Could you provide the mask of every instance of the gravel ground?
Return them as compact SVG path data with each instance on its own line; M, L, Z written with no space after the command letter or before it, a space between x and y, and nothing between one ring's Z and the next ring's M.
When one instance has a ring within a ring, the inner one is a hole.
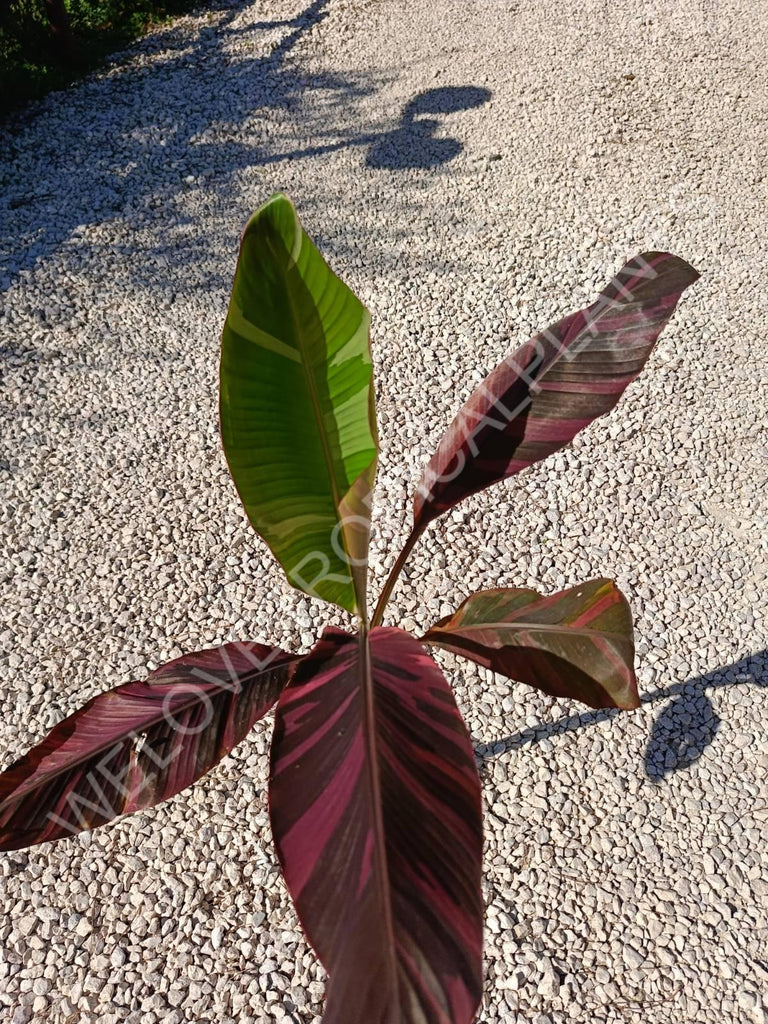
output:
M413 481L461 399L511 347L589 298L631 254L650 248L674 250L703 273L617 412L581 434L570 450L453 512L428 532L396 590L388 621L422 629L477 586L534 585L547 592L602 574L618 579L636 612L643 710L614 717L544 697L441 655L468 721L482 766L486 807L486 991L480 1022L691 1024L768 1022L768 873L765 856L768 603L765 244L768 93L765 83L766 0L544 3L373 0L260 0L219 5L150 36L103 73L36 106L0 131L2 244L0 524L1 755L4 766L88 698L185 651L243 637L308 649L323 624L344 619L291 591L241 513L217 439L217 345L244 219L277 187L289 192L316 241L372 310L382 450L373 570L379 583L406 531ZM271 850L265 788L269 727L261 727L205 780L165 805L72 840L0 857L0 1020L12 1022L307 1022L319 1020L324 978L298 929Z

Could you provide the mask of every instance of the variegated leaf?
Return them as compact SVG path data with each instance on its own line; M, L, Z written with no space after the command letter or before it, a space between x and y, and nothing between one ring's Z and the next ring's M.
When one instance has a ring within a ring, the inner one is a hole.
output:
M639 707L639 700L634 665L634 649L631 613L626 599L611 580L598 579L545 598L529 589L498 589L482 591L468 598L454 614L441 620L425 634L422 641L463 655L495 671L554 696L571 698L595 708L617 707L629 709Z
M517 350L494 369L456 416L423 474L414 502L414 532L467 496L524 469L566 446L580 430L613 408L628 385L638 376L654 347L657 338L669 320L683 291L700 276L684 261L668 253L647 252L624 266L591 306L565 317Z
M243 739L254 723L269 711L292 674L297 658L259 643L236 642L176 659L154 671L145 682L131 682L92 699L81 709L57 725L44 740L0 775L0 850L17 849L64 837L103 824L118 816L152 806L178 793L213 767Z
M377 443L368 312L354 294L331 270L302 227L294 207L284 195L275 195L251 217L243 236L222 343L220 379L220 409L223 446L232 476L251 522L279 560L293 586L366 617L366 586L371 496L376 469Z
M481 996L481 831L480 786L469 737L446 681L433 660L415 639L400 630L385 628L355 638L330 629L300 667L279 701L273 742L270 802L273 833L284 874L301 920L329 975L325 1024L471 1024Z

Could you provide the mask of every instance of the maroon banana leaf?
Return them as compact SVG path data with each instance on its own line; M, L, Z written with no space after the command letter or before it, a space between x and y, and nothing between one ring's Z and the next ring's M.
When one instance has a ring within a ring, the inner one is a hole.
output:
M566 446L580 430L615 406L626 387L638 376L685 288L698 279L698 273L684 261L668 253L647 252L625 265L590 307L565 317L517 350L495 368L456 416L423 474L414 502L414 533L420 532L428 522L471 494L524 469Z
M634 649L631 613L627 601L612 581L598 579L546 598L529 589L497 589L482 591L468 598L453 615L439 621L422 638L423 642L461 654L488 668L554 696L573 698L593 708L636 708L640 705L634 668Z
M329 975L325 1024L470 1024L481 997L482 904L480 883L482 849L480 787L470 739L444 676L417 640L399 629L379 628L356 638L328 629L280 696L273 739L270 802L272 828L282 868L303 926Z
M0 775L0 850L18 849L90 829L129 812L141 810L165 800L190 785L220 761L272 707L293 672L297 657L259 643L236 642L176 659L153 672L145 682L131 682L90 700L83 708L63 721L38 745Z

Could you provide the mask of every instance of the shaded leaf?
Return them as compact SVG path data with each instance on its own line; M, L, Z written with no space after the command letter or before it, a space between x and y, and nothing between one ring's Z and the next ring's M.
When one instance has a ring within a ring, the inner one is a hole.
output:
M302 228L289 199L277 194L258 210L245 228L222 342L220 411L223 445L231 473L252 525L272 549L294 587L364 614L371 493L376 470L377 446L368 313L349 288L334 275Z
M481 997L482 903L480 885L482 843L479 781L470 740L445 678L416 639L398 629L381 628L357 638L329 629L301 666L279 700L273 741L270 804L273 833L286 881L307 934L329 974L325 1024L470 1024Z
M277 649L256 643L237 642L176 659L153 672L145 682L131 682L92 699L81 709L57 725L44 740L0 775L0 850L17 849L66 836L100 825L122 814L144 809L171 797L201 777L243 739L254 723L271 709L291 675L297 659Z
M565 317L507 357L475 391L453 421L422 476L414 502L414 530L421 530L429 521L473 493L517 473L567 445L581 429L614 407L625 389L639 374L684 290L700 276L686 262L670 254L650 252L640 255L624 266L591 306Z
M441 620L425 634L422 641L466 656L488 668L554 696L576 699L593 708L617 707L630 709L640 706L634 669L634 648L631 613L626 600L612 581L598 579L546 598L529 589L498 589L482 591L468 598L453 615Z

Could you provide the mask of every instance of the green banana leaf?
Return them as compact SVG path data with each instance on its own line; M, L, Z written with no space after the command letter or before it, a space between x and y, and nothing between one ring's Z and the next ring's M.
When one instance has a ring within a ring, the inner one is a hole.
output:
M220 414L223 445L233 479L252 525L273 551L293 586L366 617L365 598L371 498L376 468L377 442L368 312L348 287L335 276L301 226L294 207L284 195L275 195L251 217L243 236L222 343L220 379Z

